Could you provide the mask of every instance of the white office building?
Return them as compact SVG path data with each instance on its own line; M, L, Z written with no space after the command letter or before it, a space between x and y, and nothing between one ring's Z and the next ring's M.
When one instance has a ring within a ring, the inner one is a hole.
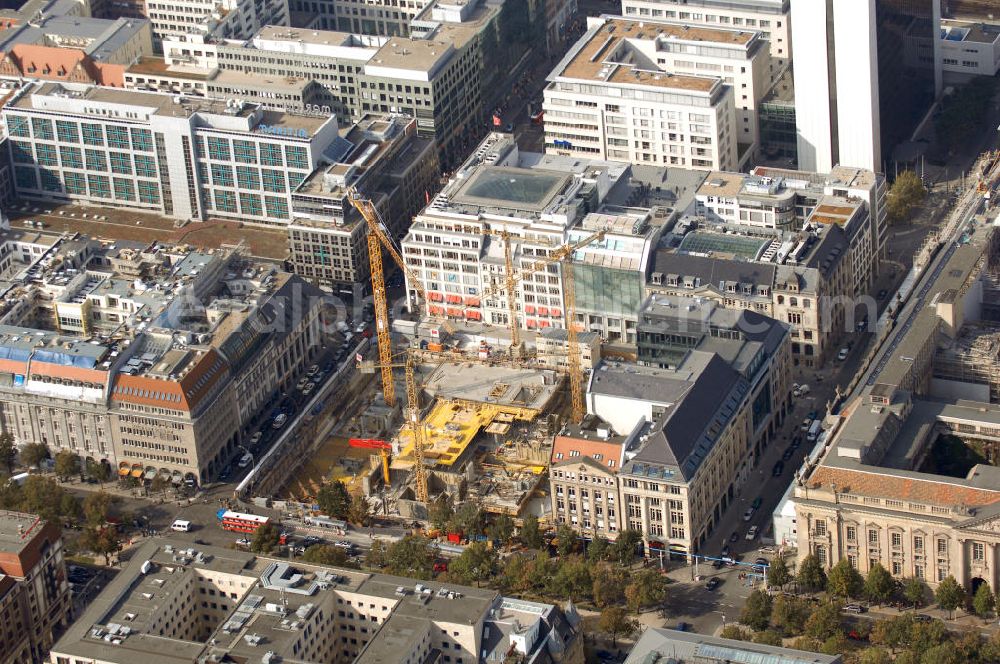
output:
M742 68L752 71L755 57L769 57L756 33L690 28L674 24L647 23L617 18L603 18L596 21L549 75L544 95L546 151L551 154L625 161L638 164L669 165L700 170L737 170L740 163L739 142L756 138L756 128L744 133L738 120L735 87L725 82L725 67ZM683 65L697 71L697 59L701 59L706 76L669 72L669 62L675 62L674 45L683 45L692 55ZM748 145L741 156L747 158L753 150Z
M689 25L759 31L764 39L770 43L771 65L776 74L786 68L790 61L791 51L790 0L622 0L622 12L627 18L678 21Z
M794 43L801 45L793 52L798 165L803 170L827 172L837 164L884 172L895 147L911 138L942 88L939 51L940 0L923 3L891 3L872 0L792 0L791 11Z
M339 138L336 118L298 115L263 110L259 105L72 84L47 83L24 86L4 107L1 114L10 134L9 147L17 193L20 197L80 202L145 210L180 219L230 218L253 223L283 225L290 221L291 193L317 166L321 156Z

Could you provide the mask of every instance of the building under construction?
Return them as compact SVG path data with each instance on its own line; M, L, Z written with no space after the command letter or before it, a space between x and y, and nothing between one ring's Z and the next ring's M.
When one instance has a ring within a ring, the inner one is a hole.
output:
M939 347L936 352L933 365L933 378L942 381L955 381L988 387L989 401L993 403L1000 402L1000 324L984 323L963 326L958 336L947 345ZM985 398L985 394L977 395L968 394L967 397L977 396L980 401Z

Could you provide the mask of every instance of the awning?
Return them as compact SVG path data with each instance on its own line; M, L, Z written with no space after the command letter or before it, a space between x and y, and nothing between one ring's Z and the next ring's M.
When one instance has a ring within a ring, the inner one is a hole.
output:
M139 469L132 469L131 473L130 473L132 477L138 478L142 477L144 472L142 468L137 468Z
M145 480L151 480L155 478L157 474L157 472L154 468L153 470L146 470L144 476Z
M121 477L125 477L129 475L130 473L130 468L126 467L123 467L119 469L119 476Z

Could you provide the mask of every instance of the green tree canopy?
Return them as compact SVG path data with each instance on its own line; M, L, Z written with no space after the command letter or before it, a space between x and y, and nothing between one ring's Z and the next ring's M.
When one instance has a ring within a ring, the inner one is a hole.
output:
M783 556L779 556L773 560L769 566L767 574L767 581L770 586L781 588L792 580L792 577L785 560Z
M860 596L864 588L864 579L845 557L839 561L829 572L826 591L835 597L848 598L855 598Z
M772 626L786 636L790 637L802 634L805 628L805 624L811 612L811 608L804 599L779 595L773 599L770 617Z
M720 637L723 638L742 641L751 641L753 637L752 633L739 625L734 623L729 623L720 631Z
M441 494L428 506L428 519L434 529L443 530L446 526L454 513L450 500L446 495Z
M485 534L485 514L479 505L473 502L467 502L460 505L449 520L446 526L448 532L456 532L461 533L470 540L477 536Z
M347 521L362 527L367 527L370 521L371 515L371 506L368 500L365 496L360 494L353 496L348 507Z
M513 518L507 514L503 513L495 517L487 529L487 533L488 537L502 545L507 543L513 536L515 529L515 524Z
M876 562L869 570L864 582L864 594L873 602L879 605L883 604L891 598L896 588L896 582L886 569L880 563Z
M802 561L799 567L796 579L800 587L809 592L815 592L825 590L827 585L827 577L822 565L814 554L808 554Z
M560 559L558 569L552 581L553 590L574 601L580 601L588 597L593 591L594 587L589 565L580 557L575 555Z
M975 613L982 618L987 618L993 610L995 606L995 598L987 583L981 583L977 589L973 597L972 603Z
M587 548L587 557L589 561L593 563L609 560L613 552L611 543L607 538L601 535L596 535L591 541Z
M19 454L22 464L29 466L39 466L45 460L49 458L49 450L44 444L38 443L30 443L23 446L20 450Z
M557 547L557 552L560 557L565 557L575 552L577 548L579 538L577 533L572 527L567 524L560 524L557 529L556 533Z
M266 554L271 552L279 546L280 532L278 526L272 523L267 523L257 528L251 539L250 550L255 553L262 553Z
M630 608L638 614L645 607L658 607L666 601L668 593L668 579L656 569L647 568L639 571L631 576L631 580L625 589L625 595Z
M81 466L79 457L74 453L68 450L57 451L54 461L54 470L57 477L60 481L65 481L80 474Z
M8 474L12 473L15 466L17 454L17 449L15 444L13 435L8 432L2 432L0 435L0 468L4 469Z
M539 526L538 520L535 515L529 514L524 517L522 523L518 536L521 541L526 547L534 549L541 548L544 542Z
M100 491L89 494L83 501L83 511L84 517L88 525L93 526L100 526L106 524L111 513L112 507L120 501L118 497L104 491Z
M598 608L604 608L612 605L624 603L626 599L625 594L627 583L627 571L618 566L605 563L596 565L593 575L592 599Z
M642 534L636 530L631 529L627 529L619 533L614 543L614 558L622 565L626 566L631 564L636 554L636 546L642 542Z
M110 565L110 556L121 550L121 542L115 525L108 524L99 526L88 525L80 536L80 546L96 554L104 556L105 565Z
M887 197L887 210L888 220L890 224L902 223L908 220L916 207L922 203L927 193L920 179L914 171L907 170L900 173L890 188Z
M417 535L406 535L400 540L393 543L388 547L386 561L388 570L393 574L425 580L431 578L435 556L431 541L425 537Z
M627 638L634 634L638 629L639 625L638 621L631 618L624 607L618 606L612 606L603 610L600 615L599 622L599 629L612 637L612 641L613 647L617 647L617 638L622 636Z
M964 589L953 576L949 575L940 583L935 591L935 599L941 608L951 613L965 602L966 594Z
M482 542L476 542L466 547L460 556L450 562L448 569L449 578L453 578L463 584L470 584L474 582L477 587L493 578L498 570L498 555L496 551Z
M806 621L805 630L808 636L818 640L823 641L842 632L841 625L841 606L838 602L830 601L822 604L816 608Z
M918 607L923 605L927 591L927 586L921 579L914 577L904 580L902 592L904 597L913 607Z
M315 564L335 566L348 566L348 556L345 550L342 548L330 545L315 544L307 548L302 556L302 560L309 563Z
M766 629L770 624L772 608L772 600L769 594L764 591L756 590L751 593L747 599L744 605L738 621L756 631L760 631Z
M349 515L349 511L351 502L351 498L344 484L339 481L334 481L322 486L317 495L316 502L323 513L335 519L346 520Z

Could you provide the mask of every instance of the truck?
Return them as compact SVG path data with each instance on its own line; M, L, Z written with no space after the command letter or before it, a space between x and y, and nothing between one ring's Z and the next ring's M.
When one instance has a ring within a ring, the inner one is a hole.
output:
M807 436L807 440L811 442L815 442L817 440L822 424L820 419L815 419L809 429Z

